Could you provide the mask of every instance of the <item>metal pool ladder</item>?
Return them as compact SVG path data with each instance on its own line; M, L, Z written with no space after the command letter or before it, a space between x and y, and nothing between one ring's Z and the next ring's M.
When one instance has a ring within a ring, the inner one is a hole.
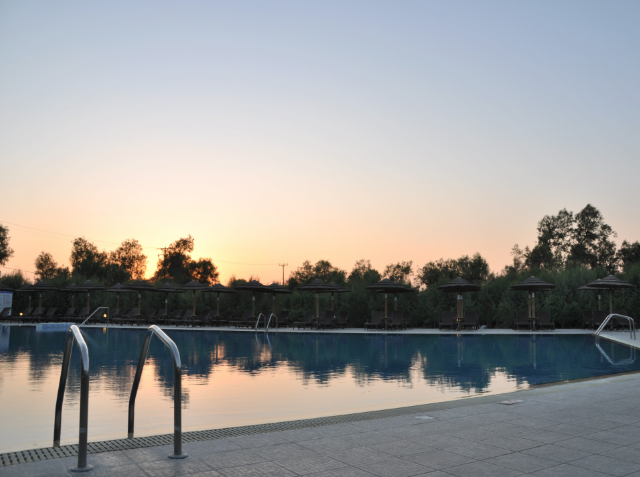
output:
M636 333L635 324L634 320L630 317L614 313L607 316L595 333L596 336L599 336L605 327L612 317L619 317L627 319L629 321L630 339L636 340Z
M259 313L256 322L254 329L257 331L261 316L263 318L264 318L265 323L265 327L264 331L267 332L269 328L272 316L273 317L275 317L276 325L276 332L278 329L278 318L276 314L272 312L269 316L268 321L267 318L263 313Z
M87 442L89 386L89 356L87 346L79 329L76 325L71 325L68 331L63 360L55 411L54 436L54 447L60 447L61 423L61 416L65 390L73 343L75 341L80 351L81 365L80 421L79 428L78 461L77 467L71 469L71 471L78 472L90 471L94 467L87 464Z
M181 383L181 362L178 348L174 342L156 325L151 325L148 329L145 336L139 361L130 396L128 418L128 438L133 438L134 430L135 401L144 365L147 355L151 339L154 333L168 347L172 355L174 371L174 453L167 456L172 459L182 459L188 457L188 454L182 452L181 423L181 404L182 400Z

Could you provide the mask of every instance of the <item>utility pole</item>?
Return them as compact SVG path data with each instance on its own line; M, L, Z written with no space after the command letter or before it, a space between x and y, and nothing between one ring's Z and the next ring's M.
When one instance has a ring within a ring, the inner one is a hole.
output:
M285 264L278 264L278 266L281 266L283 270L282 279L282 286L285 286L284 273L284 269L287 265L288 267L288 263L283 263Z

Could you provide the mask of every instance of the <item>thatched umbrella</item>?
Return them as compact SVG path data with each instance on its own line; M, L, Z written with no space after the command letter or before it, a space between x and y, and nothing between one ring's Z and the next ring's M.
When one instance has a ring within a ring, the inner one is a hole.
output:
M613 312L613 305L612 294L613 290L628 289L636 287L629 283L623 281L612 275L605 278L598 279L591 283L586 286L591 287L595 287L609 290L609 313L612 314Z
M437 287L437 289L443 292L457 293L457 315L456 317L458 325L458 330L462 329L461 328L463 316L463 301L462 292L475 292L480 291L481 287L467 281L460 277L459 277L443 285Z
M328 284L331 285L329 286L335 287L335 291L331 291L331 311L334 311L335 306L334 299L334 294L345 293L350 293L353 291L339 285L334 282L332 282Z
M387 278L386 278L374 284L367 286L366 289L372 290L377 293L384 293L385 303L385 316L384 314L385 321L388 317L388 304L387 300L389 292L395 294L402 293L407 293L416 292L417 290L403 285L399 283L393 281ZM395 308L397 311L397 295L395 301Z
M515 290L525 291L529 292L528 303L528 317L531 319L535 319L535 291L547 291L556 287L556 285L541 280L534 276L532 276L523 281L510 287L510 289Z
M255 309L255 292L262 293L272 293L272 290L268 287L262 284L256 280L249 281L249 282L235 286L234 289L239 290L252 291L252 316L256 316Z
M124 286L128 289L136 291L138 292L138 314L142 315L141 304L141 292L146 291L155 292L158 290L146 281L142 280L136 280Z
M196 315L196 305L195 301L196 295L196 291L210 291L210 287L207 285L193 280L188 283L178 288L184 291L193 291L193 314Z
M71 308L75 309L75 294L81 291L75 283L72 283L66 287L62 288L58 290L59 292L68 293L71 295Z
M165 307L165 315L169 314L168 313L168 293L184 293L184 291L175 287L169 283L165 283L155 288L156 291L165 293L164 299Z
M319 293L335 293L337 290L337 288L318 279L316 279L304 286L298 288L298 290L316 292L316 319L319 319Z
M592 291L597 293L598 309L599 311L602 310L601 299L601 292L607 288L596 287L596 286L585 285L583 286L578 288L578 290L585 291Z
M90 295L92 291L97 291L106 290L106 288L98 284L91 281L91 280L87 280L81 284L77 286L78 291L87 292L87 314L90 314Z
M29 307L31 307L31 292L38 292L39 296L39 308L43 307L42 306L42 293L49 291L57 291L58 288L48 284L41 280L34 284L26 286L15 291L18 292L29 292Z
M119 283L116 284L104 291L111 293L116 293L116 315L119 314L119 297L120 293L128 293L133 292L133 290L127 287L122 285Z
M220 293L236 293L236 291L230 288L218 283L219 284L215 284L209 288L208 292L213 292L217 294L216 302L217 304L216 316L220 316Z
M276 294L291 294L292 292L286 288L276 283L274 283L266 287L271 290L272 296L272 313L276 314L275 313L276 303Z

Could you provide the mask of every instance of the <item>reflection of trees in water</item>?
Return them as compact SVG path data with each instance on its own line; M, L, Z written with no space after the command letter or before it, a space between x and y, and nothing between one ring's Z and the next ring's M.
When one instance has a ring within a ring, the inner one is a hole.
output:
M401 386L412 387L417 376L429 384L442 389L454 387L470 392L485 391L497 373L504 374L519 385L542 383L640 369L638 364L613 367L603 359L595 346L593 336L544 335L488 335L470 334L416 335L368 334L211 332L183 330L171 330L166 333L175 341L180 351L184 374L204 382L214 379L217 366L228 366L240 373L256 375L286 366L305 384L329 385L332 380L351 374L357 386L366 386L379 381L394 382ZM90 350L91 390L104 389L124 400L128 399L146 330L83 328L83 334ZM27 360L31 386L40 386L46 376L59 375L66 333L36 333L35 327L13 327L10 335L9 350L0 355L0 363L6 366L17 360ZM153 378L161 389L165 399L173 400L173 363L169 350L154 336L149 350L147 366L152 366ZM77 401L80 386L79 355L74 345L67 389ZM623 354L626 348L612 344L612 352ZM189 389L183 385L185 407L189 401Z

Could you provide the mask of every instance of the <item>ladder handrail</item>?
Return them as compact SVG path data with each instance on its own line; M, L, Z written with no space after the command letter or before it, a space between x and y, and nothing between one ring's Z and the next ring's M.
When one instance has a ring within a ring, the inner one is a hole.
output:
M185 458L189 455L182 452L181 419L182 400L181 383L181 363L179 351L175 343L156 325L150 325L145 336L135 377L131 392L129 403L128 426L128 438L133 439L134 428L135 401L143 369L146 359L151 339L154 334L168 347L172 355L174 370L174 454L169 455L169 458L176 459L181 459Z
M56 403L55 410L54 433L54 447L60 447L61 423L61 416L70 360L74 341L75 341L80 351L81 367L80 417L79 428L78 461L78 466L70 470L75 471L87 471L92 469L92 466L87 464L88 419L89 383L89 355L86 343L77 325L71 325L68 330Z
M612 317L619 317L627 319L629 321L630 333L630 339L636 340L636 334L635 323L633 318L620 314L612 313L607 316L595 333L596 336L599 336L602 331Z
M276 320L276 331L278 331L278 326L279 328L278 321L278 317L275 313L271 313L269 317L269 319L265 327L265 332L268 332L269 327L271 320L271 318L275 316Z
M107 311L107 318L109 315L109 307L98 307L94 312L89 315L79 326L83 326L98 310L102 309L106 309Z

